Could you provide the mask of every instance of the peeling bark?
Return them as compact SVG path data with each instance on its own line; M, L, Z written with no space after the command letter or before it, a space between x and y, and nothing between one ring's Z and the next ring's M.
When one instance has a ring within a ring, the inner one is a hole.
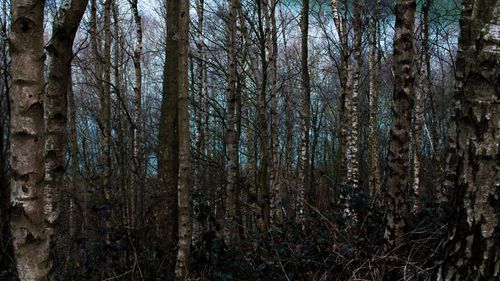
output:
M11 231L13 238L13 245L17 266L18 275L21 281L43 281L50 280L53 267L50 251L50 233L47 229L44 218L44 167L43 154L44 148L43 89L44 85L43 66L43 17L44 1L11 1L11 28L10 47L12 84L11 107L11 125L10 129L11 155L10 159L12 172L11 185L12 196L11 201L12 206L11 215Z
M348 109L350 121L350 129L348 135L347 158L346 156L347 168L347 181L353 189L357 189L359 184L359 162L358 158L359 138L359 109L358 111L359 103L359 99L360 77L362 60L361 47L362 28L361 23L361 5L360 0L356 0L354 4L354 43L353 47L354 53L354 64L352 72L352 93L348 102Z
M457 104L453 120L456 130L454 135L455 145L451 152L456 160L454 183L454 194L452 202L453 218L450 238L447 244L445 254L437 279L449 281L467 280L476 281L497 280L500 276L500 197L499 132L498 123L500 119L499 104L500 82L500 0L463 0L462 7L461 30L457 60L455 100Z
M388 179L387 186L388 190L387 205L388 209L387 220L387 225L385 236L389 243L396 245L400 245L403 241L403 237L407 227L407 219L409 211L407 199L407 194L409 187L409 180L408 176L409 166L410 133L411 123L411 112L413 104L412 94L414 77L413 68L414 55L413 38L416 4L416 0L398 0L396 3L396 22L393 47L394 45L394 81L393 104L392 108L393 114L393 124L391 130L388 158Z

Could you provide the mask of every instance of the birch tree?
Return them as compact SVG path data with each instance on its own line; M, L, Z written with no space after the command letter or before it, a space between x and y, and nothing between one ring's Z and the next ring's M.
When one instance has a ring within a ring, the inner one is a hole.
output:
M394 78L393 105L393 124L391 130L388 159L388 179L387 183L388 195L387 205L388 209L387 220L387 226L385 236L388 241L396 245L400 245L403 241L404 234L407 229L408 204L407 195L409 187L409 178L408 178L411 118L413 86L414 75L413 70L414 53L413 40L413 34L415 18L416 0L398 0L395 7L396 17L396 22L393 46L394 50L393 58Z
M359 182L359 162L358 158L359 138L359 99L360 81L362 61L361 43L362 39L361 4L359 0L354 1L354 15L353 19L354 31L354 42L353 46L354 54L354 65L351 73L347 74L352 76L352 92L349 94L347 110L351 126L348 135L347 158L347 181L354 190L358 188Z
M44 213L49 235L54 236L56 231L55 227L60 213L61 188L64 184L65 161L67 136L66 136L68 108L68 96L73 94L71 90L71 63L73 56L73 43L80 22L87 6L87 0L77 0L79 1L64 2L59 9L53 22L52 31L52 36L46 48L49 56L49 62L47 88L44 99L45 146L44 150L45 176ZM74 235L73 199L70 198L70 235ZM72 161L72 169L76 169L76 159ZM72 179L74 185L76 174L73 170ZM76 188L72 185L72 192ZM71 116L72 123L75 117ZM71 156L76 158L76 153ZM72 146L72 150L76 149Z
M53 266L50 254L50 234L46 228L44 213L44 188L43 183L44 175L43 152L44 148L43 89L44 85L43 66L44 61L43 52L43 17L44 1L11 1L11 29L10 46L12 86L11 107L11 129L10 133L11 151L10 161L12 172L11 185L12 195L11 202L13 209L11 216L11 231L13 238L13 245L17 266L18 275L21 281L33 280L38 281L50 280L50 274Z
M462 4L462 11L460 25L461 29L457 61L455 102L456 106L453 119L456 130L452 131L456 144L452 152L457 160L456 175L454 186L454 197L452 201L453 210L451 234L438 275L436 280L494 280L500 277L499 265L500 255L500 238L498 230L500 226L500 212L498 206L498 199L500 195L499 183L500 184L498 140L500 139L498 128L500 117L498 98L500 86L500 1L464 0Z
M178 109L179 161L178 204L178 232L179 236L177 258L175 272L175 280L180 281L186 280L190 258L191 230L190 186L189 180L191 172L190 161L190 150L189 113L188 74L189 36L189 0L182 0L178 2L179 8L179 30L177 45L179 50L178 73L179 96Z
M301 38L301 107L299 116L300 118L300 134L299 157L299 180L297 194L297 207L296 205L297 218L299 222L303 222L305 214L305 199L306 190L309 186L309 181L308 177L309 173L309 138L310 116L310 80L308 62L308 43L309 21L309 0L303 0L300 20Z

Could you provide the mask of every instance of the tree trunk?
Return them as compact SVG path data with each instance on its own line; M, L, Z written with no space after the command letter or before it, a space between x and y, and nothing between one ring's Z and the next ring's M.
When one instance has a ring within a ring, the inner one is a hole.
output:
M500 276L499 264L500 256L500 211L499 206L500 188L498 141L500 137L498 127L500 116L498 101L498 94L500 90L500 34L498 29L500 21L500 1L464 0L462 4L461 30L457 60L455 98L457 105L452 122L456 125L455 137L456 145L454 152L457 160L455 187L452 204L453 210L451 236L447 244L444 259L439 271L437 280L498 280Z
M361 5L360 0L356 0L354 4L354 16L353 20L354 24L354 43L353 47L354 51L354 66L352 76L352 94L349 100L349 108L350 128L348 136L347 159L347 181L354 190L358 188L359 182L359 162L358 158L359 136L359 113L358 108L359 100L360 76L362 60L361 49L361 39L362 35L361 22Z
M135 74L134 89L134 106L135 106L133 130L133 154L134 172L132 173L131 194L131 215L131 226L133 230L137 225L143 221L142 215L143 209L138 206L143 204L143 192L140 187L139 182L142 176L142 169L141 165L142 161L141 156L141 134L142 112L142 69L141 65L142 45L142 29L141 16L139 15L138 4L138 0L133 0L130 2L136 29L136 43L133 56L133 61Z
M394 51L393 59L394 67L393 116L393 124L391 130L388 159L388 179L387 186L388 192L387 205L388 209L387 220L387 225L385 237L391 244L400 245L403 241L403 236L406 230L407 224L408 209L407 194L409 186L409 180L407 174L409 170L409 158L411 119L411 113L413 101L412 97L413 87L413 63L414 59L413 34L415 18L416 0L398 0L396 3L396 22L393 47Z
M189 0L182 0L178 2L179 10L179 37L177 42L179 51L178 70L178 91L179 97L178 108L179 162L178 201L178 230L179 236L177 258L175 273L175 280L180 281L186 280L190 258L191 230L190 186L189 179L191 174L190 161L190 143L189 120L189 102L188 67L189 45Z
M412 211L417 212L421 207L421 189L420 176L421 158L420 151L422 140L422 128L424 120L424 98L430 92L429 83L429 77L430 73L428 73L429 55L428 39L429 35L429 25L428 21L430 0L426 0L423 5L422 10L422 51L420 63L420 72L419 83L415 91L415 97L413 113L413 133L412 138L413 142L412 153L413 165L412 169L413 187L413 204ZM432 148L434 143L431 140L430 144Z
M111 193L112 186L111 182L112 170L111 145L111 58L111 45L112 41L111 26L111 18L112 0L106 0L104 3L104 27L103 72L101 98L102 142L101 147L102 149L100 162L103 168L101 176L101 182L99 188L102 190L103 200L101 207L104 211L101 217L104 221L104 258L105 264L111 264L111 254L110 250L111 240L112 216ZM107 279L112 276L110 268L104 265L104 275Z
M72 88L72 82L69 78L68 85L68 91L67 98L68 102L69 120L70 142L70 157L71 161L70 180L70 199L69 222L69 232L72 239L76 238L76 233L77 226L75 212L76 214L75 202L77 187L78 165L78 146L77 123L76 124L77 113L75 95ZM71 78L71 70L69 76Z
M1 32L6 36L0 39L0 52L2 68L1 70L0 105L0 188L0 235L4 238L0 240L0 248L5 249L6 254L2 255L0 258L0 267L7 268L12 261L6 257L12 256L12 246L10 242L11 236L9 228L9 201L10 191L7 171L8 143L5 139L8 139L9 121L8 110L10 91L10 74L8 50L7 46L8 42L6 39L9 35L7 29L7 18L8 10L6 1L4 1L2 7L3 12L0 17ZM6 112L2 111L7 108Z
M378 100L378 96L380 88L381 62L381 53L378 48L379 36L379 8L377 7L369 38L369 98L369 106L370 110L369 121L369 173L370 177L369 181L370 193L370 197L374 198L378 195L380 186L380 174L378 162L378 124L377 120ZM381 5L379 0L377 6Z
M239 147L236 128L236 103L237 99L236 94L237 65L236 48L236 21L238 0L229 0L229 23L228 46L228 76L227 99L227 113L226 136L226 143L229 148L229 154L227 174L227 190L225 222L225 240L226 244L230 245L238 240L236 209L238 199L237 194L238 163L239 161L238 148Z
M260 47L261 79L258 90L259 92L257 109L258 113L258 131L257 131L260 143L259 158L260 163L258 177L258 183L259 203L261 207L261 214L263 221L263 227L267 230L270 220L270 198L269 173L269 144L267 104L267 90L269 74L269 60L266 50L270 28L265 22L265 14L267 9L267 5L268 0L258 0L258 38Z
M64 184L63 180L66 162L65 162L67 137L66 133L67 125L67 116L68 108L67 106L68 94L73 94L70 92L71 84L71 64L73 53L73 43L79 24L87 5L87 0L67 2L61 6L53 23L52 36L47 47L49 58L49 62L47 88L44 98L45 145L44 157L45 163L45 200L44 204L45 218L48 227L47 232L50 235L55 235L55 228L59 215L59 201L61 201L61 188Z
M294 175L293 170L293 162L292 160L295 154L294 149L293 137L294 129L293 124L294 110L285 110L285 129L284 156L281 187L280 188L284 194L282 198L285 198L290 196L289 191L293 180L292 175ZM287 109L292 108L295 104L292 83L289 78L291 77L292 73L291 65L289 55L289 50L287 44L287 37L285 21L282 11L282 4L280 1L280 16L282 24L283 52L285 67L286 79L283 86L282 95L284 98L284 108ZM287 198L286 202L289 202L288 198ZM291 206L287 203L287 207Z
M347 173L346 168L346 151L348 132L349 112L347 104L348 100L346 95L349 95L349 86L350 84L348 80L350 71L349 68L350 63L349 61L349 57L348 34L346 30L346 20L341 15L338 0L332 0L331 3L333 18L340 41L340 51L341 61L339 73L342 90L340 97L340 122L339 126L340 130L339 135L339 147L337 153L338 168L337 173L337 181L343 182Z
M281 207L280 208L282 192L280 186L278 173L279 165L279 143L278 139L279 129L278 100L277 91L277 58L278 54L276 16L275 17L276 4L276 0L269 0L268 3L269 6L266 13L267 17L266 21L271 27L270 41L268 37L269 68L271 87L271 107L270 111L271 119L270 148L269 161L270 165L269 178L269 183L271 191L270 198L271 202L270 206L271 212L271 218L272 222L281 222L282 218Z
M308 177L309 171L309 138L310 116L310 81L308 65L308 53L309 7L309 0L302 0L302 6L300 23L301 35L301 95L300 124L299 168L299 180L297 196L296 216L298 221L302 223L304 221L305 203L305 196L306 190L309 186L309 181Z
M42 94L44 89L43 63L43 21L44 1L11 1L11 26L10 49L12 82L10 139L11 143L11 156L10 160L12 172L11 184L12 196L11 230L18 274L21 281L43 281L50 280L53 266L50 254L50 235L46 230L44 214L44 188L43 183L44 175L43 154L44 146L43 137L44 131Z
M161 110L159 140L158 147L159 165L158 169L160 181L160 185L166 193L167 202L166 207L166 222L165 245L167 253L173 253L168 255L165 264L168 272L173 272L175 268L175 252L178 233L178 196L177 191L178 183L179 161L179 143L178 120L179 80L178 82L179 72L179 52L177 40L179 30L179 23L180 15L178 1L167 0L167 25L166 52L163 76L162 105Z
M204 104L206 98L205 83L205 63L204 20L204 0L196 0L197 25L196 28L198 33L196 43L196 71L194 79L195 93L195 124L196 128L195 139L195 144L197 156L197 164L195 167L195 183L193 187L193 194L199 199L193 201L193 237L195 245L203 230L202 227L207 224L198 220L201 208L206 204L206 197L203 191L207 184L206 180L207 176L206 165L202 163L207 159L206 150L206 132L204 129L204 115L207 116L210 108Z

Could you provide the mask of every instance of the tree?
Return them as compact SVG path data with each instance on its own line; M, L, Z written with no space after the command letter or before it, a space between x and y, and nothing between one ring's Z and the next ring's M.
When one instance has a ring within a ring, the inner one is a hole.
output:
M457 61L455 98L456 104L453 120L456 130L452 131L456 145L449 153L454 153L457 160L454 195L452 203L453 213L450 239L447 244L442 264L438 273L437 280L494 280L500 277L498 267L500 251L500 234L498 230L500 226L500 213L498 201L500 194L499 184L498 143L499 136L498 125L500 118L498 103L498 95L500 87L500 36L498 29L500 1L464 0L462 4L462 11L460 25L461 29Z
M414 197L412 210L415 212L421 209L421 183L420 179L421 173L421 157L420 153L422 141L422 128L424 120L424 100L426 95L430 92L429 67L430 62L428 41L429 39L429 18L430 0L426 0L422 7L422 30L421 34L422 38L421 42L422 46L421 58L419 62L419 66L420 74L418 86L416 87L415 92L413 115L412 140L412 176L413 179L412 186ZM433 141L429 142L433 147Z
M309 171L309 138L310 116L310 80L308 64L308 49L309 13L309 0L303 0L300 20L301 38L301 98L300 121L300 135L299 158L299 186L297 192L297 207L296 205L297 218L301 223L304 219L305 199L306 190L309 186L309 181L308 177Z
M11 1L11 13L12 17L10 46L12 86L10 139L11 145L11 155L10 160L12 172L11 187L13 194L11 200L13 207L11 218L11 231L13 238L13 246L20 280L49 280L52 267L52 263L50 255L50 243L44 218L44 188L43 184L44 170L43 151L44 147L43 136L44 131L43 116L43 17L44 1ZM27 4L31 9L25 9Z
M226 244L231 244L238 240L236 209L238 198L237 193L238 165L239 159L238 152L239 146L236 127L236 103L237 99L236 94L237 65L236 48L236 19L238 7L238 0L229 0L228 39L228 75L227 100L227 114L226 137L227 145L229 149L229 153L227 179L227 190L225 228L225 240Z
M277 71L278 45L277 41L276 10L276 0L268 0L268 7L266 10L266 24L270 26L270 35L268 39L267 47L269 56L269 67L271 87L271 107L270 111L271 121L270 144L269 163L270 163L269 180L269 184L271 191L270 197L271 221L272 223L281 222L282 218L282 214L280 205L282 200L282 191L280 185L278 172L279 166L279 142L278 138L279 130L279 117L278 110Z
M138 0L132 0L130 3L131 5L133 16L136 27L136 43L133 56L133 61L135 74L134 79L134 107L135 111L134 113L133 136L133 150L134 172L132 176L131 190L130 194L132 198L130 198L131 202L131 220L132 228L136 227L135 217L137 217L139 223L141 221L142 213L138 208L138 204L143 204L143 196L139 196L139 189L138 183L141 176L141 134L142 112L142 75L141 58L143 46L142 45L143 38L141 16L139 15L138 4L137 5ZM140 194L143 194L142 190Z
M396 245L400 245L403 241L403 236L407 226L408 207L407 194L409 187L409 180L407 174L409 167L409 158L411 118L411 112L413 104L413 63L414 59L413 36L413 31L415 19L416 0L398 0L395 7L396 15L396 22L393 46L394 50L393 60L394 66L394 80L393 103L392 109L393 115L393 121L389 146L388 163L388 179L387 183L388 195L387 205L388 209L387 220L387 226L385 236L388 241Z
M163 69L163 82L161 112L159 133L158 154L158 169L160 185L164 190L167 199L166 210L166 219L165 223L166 227L165 239L167 252L172 253L167 256L165 267L171 272L175 269L175 255L171 254L175 251L178 234L178 192L179 154L178 107L180 87L179 78L179 46L177 42L177 38L179 31L179 6L176 1L170 0L166 1L167 9L167 32L165 52L165 61Z
M338 164L337 178L341 181L345 180L345 176L347 175L346 166L346 149L348 133L348 128L347 124L349 120L349 113L347 109L347 99L346 97L349 93L350 87L348 79L350 70L349 51L347 24L345 17L342 16L340 6L338 0L332 0L331 2L332 14L338 36L340 43L340 56L339 77L342 89L342 92L340 96L340 121L339 128L340 126L339 139L339 146L337 154ZM348 9L345 6L344 9Z
M257 133L260 147L259 152L259 163L257 191L260 194L259 199L261 210L261 216L263 220L263 228L268 229L270 221L270 197L269 174L269 142L267 100L268 99L269 67L268 45L270 32L270 27L266 22L266 16L268 9L268 0L257 0L257 6L258 28L257 35L259 47L259 56L261 68L261 74L260 81L257 82L259 94L257 101L257 118L258 124Z
M179 51L178 71L179 95L178 111L179 145L179 160L178 205L178 235L179 233L177 260L175 271L175 280L182 281L186 279L190 257L191 231L190 185L189 178L191 173L190 160L190 152L189 111L188 76L189 38L189 0L181 0L179 3L179 38L177 42Z
M380 88L380 81L382 73L381 56L380 44L378 43L380 39L380 10L380 0L378 0L377 5L371 26L369 37L369 106L370 110L369 121L369 169L369 177L370 196L373 198L379 194L380 177L379 172L378 154L377 150L378 146L378 124L377 119L378 103L378 99Z
M111 135L112 130L111 101L111 46L112 42L111 21L112 0L105 0L104 5L104 17L103 21L104 35L104 45L102 57L103 69L102 83L100 95L101 115L101 126L102 130L100 162L102 169L99 183L103 198L100 208L107 210L107 214L101 216L104 221L104 237L103 241L104 251L104 277L107 278L111 277L111 272L110 267L112 263L111 258L111 245L112 215L111 194L112 184L111 180L112 174L112 152L111 148L112 144Z
M359 0L354 1L354 16L353 20L354 30L354 42L353 46L354 54L354 66L351 73L348 74L352 76L352 88L349 94L347 110L350 118L351 130L349 130L348 138L347 157L347 182L351 185L353 189L357 189L359 184L359 162L358 158L359 138L359 123L360 119L359 112L359 92L360 86L362 58L361 47L362 35L361 4Z
M71 63L73 56L73 42L80 22L87 6L87 0L65 2L60 8L53 23L52 32L52 36L47 46L49 58L49 63L47 87L44 99L45 145L44 157L45 163L45 185L44 190L45 204L44 208L45 214L45 219L48 226L50 235L55 235L55 227L59 216L60 210L59 206L61 188L64 184L65 161L67 134L66 136L68 108L68 95L73 95L70 91L71 87ZM72 164L76 167L76 162Z

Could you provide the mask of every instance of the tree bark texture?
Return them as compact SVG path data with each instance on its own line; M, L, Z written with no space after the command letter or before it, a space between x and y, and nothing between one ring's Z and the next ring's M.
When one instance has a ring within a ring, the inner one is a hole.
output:
M348 136L347 159L347 181L353 189L357 189L359 185L359 160L358 156L359 140L359 100L360 78L362 62L361 43L362 34L361 11L361 5L360 0L356 0L354 3L354 15L353 19L354 27L354 42L353 46L354 54L354 66L352 72L352 94L350 96L348 109L350 121L350 128Z
M236 24L237 10L238 0L229 0L229 6L228 51L228 70L227 105L226 141L229 151L229 155L227 172L226 201L225 226L225 241L227 245L237 242L238 228L238 222L236 214L236 209L238 198L237 194L238 174L238 168L239 156L238 154L239 146L236 127L236 109L237 95L236 91L237 69L236 42L236 35L237 31Z
M179 51L178 72L179 93L178 114L179 155L178 206L178 248L175 272L175 280L180 281L186 280L190 258L191 230L192 232L191 221L190 192L190 183L189 179L191 174L190 157L189 106L190 99L189 96L188 74L189 38L189 0L181 0L179 3L179 38L177 42Z
M456 146L453 152L457 161L453 201L452 199L453 217L450 240L447 245L446 252L437 280L467 280L476 281L497 280L500 276L500 195L499 134L498 123L500 119L499 103L500 83L500 0L464 0L462 4L461 30L457 61L455 98L457 106L453 120L456 126L455 137Z
M44 85L43 66L44 61L43 50L43 17L44 1L11 1L11 28L10 47L12 84L10 142L11 140L11 189L12 193L11 204L11 231L13 238L13 245L19 279L23 281L44 281L49 280L53 266L50 254L50 237L44 217L44 167L43 154L44 148L43 89Z
M44 162L45 166L44 213L48 229L48 233L53 237L55 233L55 227L57 223L60 211L59 206L61 199L61 189L64 185L65 160L67 137L66 131L67 127L68 99L69 90L71 86L71 63L73 55L73 43L79 24L87 5L87 0L81 0L63 3L58 11L57 16L54 20L52 30L52 36L47 46L49 58L48 76L47 87L44 97L44 112L45 134Z
M414 78L413 67L414 55L413 38L416 4L416 0L398 0L396 3L396 21L393 48L394 72L394 80L393 103L392 109L393 113L393 124L391 129L391 133L388 156L388 178L387 187L388 191L387 204L388 209L387 220L387 225L385 237L391 244L399 245L403 242L403 238L407 225L407 218L409 210L407 199L407 194L409 186L409 176L408 178L409 164L410 134L411 122L411 113L413 105L413 82Z

